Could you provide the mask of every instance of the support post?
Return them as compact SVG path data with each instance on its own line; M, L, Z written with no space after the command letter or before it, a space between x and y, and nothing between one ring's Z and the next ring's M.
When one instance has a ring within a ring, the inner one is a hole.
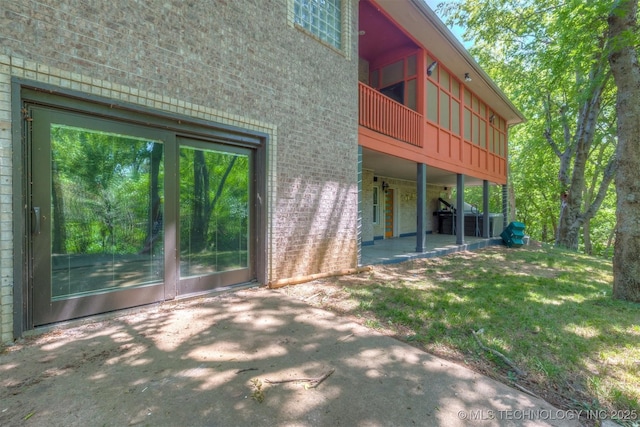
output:
M502 204L503 224L503 231L508 225L508 189L507 184L506 184L502 186Z
M490 234L490 228L489 193L489 183L486 179L483 182L483 220L482 237L487 238L491 237Z
M457 174L457 182L456 213L455 217L456 225L456 245L463 245L464 243L465 222L464 213L464 174Z
M426 164L422 163L417 163L417 188L416 209L417 213L416 234L416 252L420 253L424 252L425 247L426 229Z
M362 260L362 227L363 205L363 194L362 171L362 159L363 153L362 146L358 146L358 169L357 173L358 189L358 207L357 230L357 256L356 265L360 267Z

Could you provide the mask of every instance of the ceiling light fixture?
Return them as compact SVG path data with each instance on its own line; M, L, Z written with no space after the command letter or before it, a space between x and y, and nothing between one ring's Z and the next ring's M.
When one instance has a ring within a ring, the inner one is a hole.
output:
M465 73L464 76L465 81L469 82L473 80L472 79L469 73Z

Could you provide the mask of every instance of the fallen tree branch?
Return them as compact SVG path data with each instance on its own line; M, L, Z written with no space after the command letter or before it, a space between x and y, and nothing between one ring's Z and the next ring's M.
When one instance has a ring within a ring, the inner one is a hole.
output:
M350 338L354 336L354 334L352 333L348 335L338 339L338 342L345 341Z
M523 392L532 396L539 399L544 400L546 399L544 399L528 389L520 385L511 379L501 375L498 375L503 381L505 384L509 384Z
M336 369L331 369L331 370L319 377L311 378L296 378L281 380L273 380L265 379L265 382L272 384L278 384L292 382L307 382L311 384L308 388L315 388L331 375Z
M517 375L525 377L526 373L520 369L508 358L498 351L490 348L484 345L480 340L477 333L473 330L471 331L479 346L484 350L491 353L499 358L510 367L512 368Z
M539 399L543 399L542 398L524 387L523 387L516 383L513 383L514 386L520 390L530 395Z
M321 292L319 292L307 298L305 298L305 301L309 301L313 299L321 294Z
M253 367L251 368L247 368L238 370L234 373L239 374L244 372L258 370L258 368Z

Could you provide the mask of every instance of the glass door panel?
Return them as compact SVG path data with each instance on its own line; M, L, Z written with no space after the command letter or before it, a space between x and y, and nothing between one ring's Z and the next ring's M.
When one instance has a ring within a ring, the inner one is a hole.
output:
M193 141L181 140L179 152L179 225L179 245L181 293L200 291L251 279L250 253L251 171L251 160L250 151L213 144L200 143Z
M52 301L162 282L164 270L163 208L161 202L164 197L163 190L162 143L129 136L56 124L51 124L52 183L51 211Z
M34 317L35 325L137 305L162 299L165 264L165 245L163 221L164 179L164 144L160 139L140 136L136 127L65 113L33 108L32 168L33 172L32 201L32 230ZM156 290L135 290L155 286Z

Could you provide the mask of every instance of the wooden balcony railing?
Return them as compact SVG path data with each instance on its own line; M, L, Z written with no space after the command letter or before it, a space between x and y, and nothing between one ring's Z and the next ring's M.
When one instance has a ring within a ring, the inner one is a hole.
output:
M395 101L363 83L359 81L359 124L365 127L415 146L422 147L421 126L423 119L421 115L409 108Z

